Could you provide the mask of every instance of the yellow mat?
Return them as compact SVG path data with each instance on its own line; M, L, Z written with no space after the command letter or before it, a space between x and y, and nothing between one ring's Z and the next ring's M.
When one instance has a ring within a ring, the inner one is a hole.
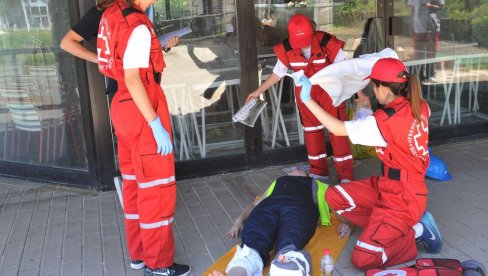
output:
M331 223L332 221L332 226L328 227L318 226L314 235L305 248L305 250L312 256L313 275L321 276L320 261L322 254L324 248L329 248L334 259L337 260L348 240L348 238L339 239L337 231L340 221L332 214ZM235 253L236 247L234 246L221 257L201 275L207 276L210 272L215 270L223 272ZM269 270L269 265L265 267L263 275L267 275ZM271 259L274 258L274 252L271 252Z

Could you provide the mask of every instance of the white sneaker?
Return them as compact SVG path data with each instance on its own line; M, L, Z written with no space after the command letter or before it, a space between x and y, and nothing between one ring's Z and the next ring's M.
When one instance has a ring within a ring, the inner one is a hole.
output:
M137 270L143 269L145 266L145 262L141 260L131 260L130 265L131 268Z
M226 270L227 274L231 268L238 267L245 269L247 275L262 275L263 271L263 262L259 254L256 250L251 248L246 245L242 248L237 244L237 249L235 254L232 260L228 263Z
M298 251L289 251L281 255L286 260L278 261L279 255L273 260L270 266L270 276L312 276L311 259L309 254L303 250Z

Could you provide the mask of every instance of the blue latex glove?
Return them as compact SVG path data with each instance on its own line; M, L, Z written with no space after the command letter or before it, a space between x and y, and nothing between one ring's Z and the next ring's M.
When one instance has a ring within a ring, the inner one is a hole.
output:
M155 117L157 118L148 124L152 129L153 135L157 145L157 153L163 155L167 155L171 153L173 149L172 148L172 143L169 135L162 125L161 121L159 117Z
M311 100L311 89L312 85L310 81L307 77L303 76L298 80L298 83L296 84L300 84L302 88L301 87L300 97L302 102L308 101Z

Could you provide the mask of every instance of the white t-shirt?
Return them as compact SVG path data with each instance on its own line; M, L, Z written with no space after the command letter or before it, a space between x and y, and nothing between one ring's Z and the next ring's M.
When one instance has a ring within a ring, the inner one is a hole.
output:
M272 72L281 78L284 77L288 70L288 67L285 65L278 59L276 64ZM336 63L345 60L347 57L346 53L341 49L340 48L333 63ZM311 46L307 48L302 50L303 55L305 56L307 60L310 58L311 54Z
M445 5L445 0L438 0L434 1L428 0L408 0L407 5L413 7L412 13L412 17L411 19L413 23L413 32L418 33L426 33L428 29L429 20L429 13L432 13L424 4L429 3L441 6Z
M383 138L377 124L376 120L374 116L368 116L363 119L350 121L345 121L346 130L350 140L354 144L358 144L362 145L371 146L386 147L387 143Z
M151 43L151 35L149 30L146 25L140 25L135 28L130 35L124 55L123 59L123 63L124 69L147 68L149 67L149 62Z

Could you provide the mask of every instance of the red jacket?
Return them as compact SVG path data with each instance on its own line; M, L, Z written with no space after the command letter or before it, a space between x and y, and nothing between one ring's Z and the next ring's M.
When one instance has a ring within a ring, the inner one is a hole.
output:
M404 97L398 97L389 104L383 109L379 109L373 114L376 120L379 128L384 139L387 143L387 147L376 147L377 155L386 167L401 169L418 176L423 179L430 160L428 149L428 121L430 114L430 110L426 102L422 100L420 109L421 119L420 123L414 119L411 106L408 100Z
M123 59L129 38L135 27L142 25L146 25L151 32L151 47L149 68L140 68L140 74L142 81L149 77L153 79L154 73L161 73L165 65L160 43L154 32L152 24L142 10L138 6L129 7L124 0L119 0L104 11L99 26L99 31L97 39L97 50L99 70L101 73L115 79L120 83L124 83L124 78Z
M338 39L334 36L325 32L319 31L315 31L312 37L311 52L310 60L307 60L302 54L301 49L292 49L287 38L281 43L273 47L274 52L280 61L289 68L290 68L294 71L304 70L306 76L310 77L318 71L322 69L329 64L333 63L339 50L344 46L344 42Z

